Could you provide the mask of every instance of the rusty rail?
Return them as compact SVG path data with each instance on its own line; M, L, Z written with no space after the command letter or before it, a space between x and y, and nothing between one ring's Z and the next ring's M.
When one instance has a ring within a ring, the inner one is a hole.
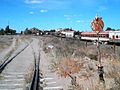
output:
M37 58L33 58L36 60L33 61L35 62L34 65L35 63L34 67L35 65L34 69L33 76L30 88L30 90L39 90L39 70L40 56L40 50L39 53L38 60L35 59Z

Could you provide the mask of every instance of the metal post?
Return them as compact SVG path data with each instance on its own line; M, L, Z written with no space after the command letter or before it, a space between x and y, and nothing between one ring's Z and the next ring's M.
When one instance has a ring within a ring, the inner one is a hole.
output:
M114 55L115 53L116 47L115 42L113 47L114 51Z
M98 62L99 60L98 71L99 77L99 81L102 81L104 84L105 81L103 76L104 72L103 67L101 61L101 54L99 40L100 42L99 37L99 33L97 33L98 37L98 42L97 46L98 52Z
M99 37L99 32L97 33L98 37L97 45L98 53L98 59L100 66L102 65L101 62L101 54L100 50Z
M87 46L87 40L86 42L86 48Z

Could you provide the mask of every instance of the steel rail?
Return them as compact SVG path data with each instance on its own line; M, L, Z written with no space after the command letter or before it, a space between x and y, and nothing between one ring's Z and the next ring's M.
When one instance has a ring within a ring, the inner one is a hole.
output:
M7 65L15 58L23 51L30 45L28 43L24 48L15 55L9 60L8 61L8 57L0 66L0 73L2 73L2 72ZM30 41L30 43L31 43L31 42Z
M35 60L35 64L34 67L35 65L34 70L32 80L30 88L30 90L39 90L39 69L40 57L40 50L39 53L38 60Z

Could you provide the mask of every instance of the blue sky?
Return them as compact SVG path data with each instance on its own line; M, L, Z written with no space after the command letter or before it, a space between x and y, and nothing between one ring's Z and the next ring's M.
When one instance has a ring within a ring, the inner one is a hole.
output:
M108 27L114 28L116 29L120 28L120 0L0 0L0 28L4 28L8 25L8 21L10 26L10 27L17 30L17 32L19 32L27 27L29 28L36 27L40 29L44 29L44 30L48 29L48 30L52 29L63 28L72 28L76 30L85 31L91 31L90 25L91 21L95 18L96 14L97 14L102 17L103 20L105 24L104 30L105 29Z

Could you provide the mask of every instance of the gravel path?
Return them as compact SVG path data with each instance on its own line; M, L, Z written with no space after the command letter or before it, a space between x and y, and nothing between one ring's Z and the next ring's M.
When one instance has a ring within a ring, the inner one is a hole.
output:
M67 90L70 80L69 78L65 78L57 77L59 76L55 73L50 71L49 67L50 65L50 60L51 60L50 56L46 54L43 50L42 45L43 41L41 40L40 39L41 46L40 51L41 49L41 58L40 65L40 69L43 75L43 79L40 80L43 81L44 81L43 90Z

